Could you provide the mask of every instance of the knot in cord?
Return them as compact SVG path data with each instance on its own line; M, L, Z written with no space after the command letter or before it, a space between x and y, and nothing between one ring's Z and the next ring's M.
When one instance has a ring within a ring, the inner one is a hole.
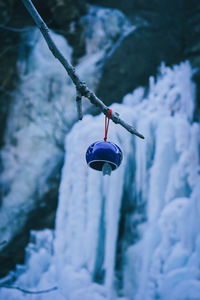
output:
M105 134L104 141L106 142L107 141L107 137L109 124L110 117L112 113L112 109L110 109L108 114L109 115L105 116Z

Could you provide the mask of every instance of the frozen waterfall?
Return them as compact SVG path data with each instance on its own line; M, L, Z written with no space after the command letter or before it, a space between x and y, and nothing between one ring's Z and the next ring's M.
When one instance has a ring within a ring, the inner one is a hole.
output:
M0 213L0 242L5 241L10 242L24 227L28 214L40 205L44 207L45 203L41 203L41 199L51 188L52 184L51 178L56 181L54 176L62 163L64 152L64 139L66 134L77 120L77 116L75 100L76 92L73 84L62 65L54 58L41 34L37 28L33 27L22 34L21 52L18 60L19 84L13 96L10 108L4 142L5 144L0 153L1 163L1 170L0 179L2 198ZM101 74L101 68L106 51L114 46L117 40L125 35L132 27L124 15L117 10L106 9L94 6L90 6L88 14L81 18L82 26L87 37L86 42L86 53L77 64L76 69L81 78L85 80L90 88L95 89L96 85ZM64 56L71 62L72 50L65 38L55 32L51 32L53 40ZM89 101L83 101L83 111L88 110L92 107Z
M39 290L57 286L57 290L48 294L32 295L24 294L16 290L0 289L0 299L38 299L101 300L105 299L150 300L156 299L167 300L200 300L200 294L200 167L199 163L200 129L199 124L192 122L195 103L195 86L192 81L193 71L187 61L171 68L161 65L157 79L150 78L148 95L142 87L125 96L122 104L113 104L112 109L119 112L122 118L136 127L146 137L144 141L132 136L121 127L111 123L108 139L120 146L124 154L122 165L108 177L89 168L85 161L85 152L89 144L103 138L104 126L104 119L102 115L95 117L86 115L81 122L76 123L65 139L65 162L63 168L60 189L55 233L48 230L32 233L32 240L27 249L27 258L25 266L18 266L16 285L31 290Z

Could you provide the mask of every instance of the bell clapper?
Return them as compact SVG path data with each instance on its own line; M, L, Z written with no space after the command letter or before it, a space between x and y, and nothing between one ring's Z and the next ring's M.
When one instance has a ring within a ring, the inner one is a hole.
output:
M108 175L110 176L111 174L112 168L110 164L106 162L106 164L105 162L102 168L103 176Z

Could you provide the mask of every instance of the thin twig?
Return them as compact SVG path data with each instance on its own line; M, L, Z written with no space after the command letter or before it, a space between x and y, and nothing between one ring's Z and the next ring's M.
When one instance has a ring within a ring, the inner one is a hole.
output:
M24 28L19 28L11 27L4 25L1 24L0 27L0 29L6 30L14 32L22 33L25 32L32 30L32 27L31 26Z
M5 241L0 242L0 247L4 246L7 242L8 241L3 240Z
M27 294L39 294L48 293L58 289L59 288L55 286L55 287L45 290L33 291L28 290L21 288L17 286L15 286L3 284L4 285L0 285L0 288L15 289Z
M40 30L42 34L46 41L49 48L53 54L60 62L63 66L72 80L75 86L77 91L83 96L89 99L91 103L98 107L105 115L108 115L110 109L89 89L84 81L80 80L77 74L75 69L68 61L63 55L57 47L50 35L49 29L39 14L31 1L32 0L21 0L34 20L37 26ZM143 139L144 139L144 136L138 132L134 127L128 124L120 118L118 113L112 112L110 118L114 123L119 124L129 131L131 133Z

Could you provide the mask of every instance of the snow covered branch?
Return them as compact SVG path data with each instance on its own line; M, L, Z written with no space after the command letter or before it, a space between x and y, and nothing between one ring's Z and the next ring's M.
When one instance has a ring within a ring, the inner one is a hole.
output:
M80 79L77 74L75 69L68 61L63 55L57 47L50 35L49 29L39 14L31 1L32 0L21 0L34 20L37 26L40 30L42 34L46 41L49 48L53 54L60 62L63 66L72 80L76 88L77 94L78 95L77 100L78 115L79 119L82 119L81 104L81 97L83 96L90 100L90 102L96 106L106 115L108 115L110 109L95 95L95 93L88 88L85 82ZM144 136L138 132L134 127L128 124L120 118L118 113L112 112L110 118L114 123L119 124L129 131L131 133L143 139L144 139Z

